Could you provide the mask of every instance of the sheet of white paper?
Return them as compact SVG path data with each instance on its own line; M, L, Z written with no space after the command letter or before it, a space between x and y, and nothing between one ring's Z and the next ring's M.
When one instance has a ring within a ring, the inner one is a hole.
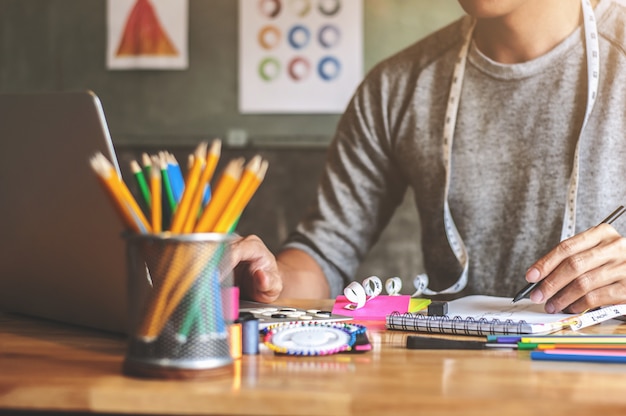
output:
M576 315L563 313L555 314L549 314L545 312L543 304L536 304L527 299L523 299L513 304L511 297L498 297L479 295L472 295L448 302L448 316L452 317L457 316L464 318L471 317L477 320L483 318L489 320L497 319L501 321L505 321L509 319L516 321L524 320L528 323L550 323L573 317Z

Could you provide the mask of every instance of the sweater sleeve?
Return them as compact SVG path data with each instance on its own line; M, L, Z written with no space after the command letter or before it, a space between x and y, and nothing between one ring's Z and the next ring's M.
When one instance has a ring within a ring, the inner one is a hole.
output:
M327 161L317 191L315 201L285 243L284 247L297 248L307 252L319 263L327 278L333 297L341 293L344 287L353 279L359 266L388 223L396 208L402 200L406 189L406 183L392 157L388 111L390 107L388 98L381 91L386 91L384 78L379 76L373 71L359 87L340 120L335 136L328 150Z

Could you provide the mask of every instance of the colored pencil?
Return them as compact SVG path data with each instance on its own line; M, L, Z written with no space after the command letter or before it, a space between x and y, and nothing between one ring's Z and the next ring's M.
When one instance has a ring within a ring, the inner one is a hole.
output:
M207 154L206 160L196 188L192 197L183 228L183 233L191 233L195 227L202 201L207 185L211 180L219 159L221 151L221 141L216 139L213 142Z
M561 343L626 343L626 335L621 336L619 335L589 335L567 336L560 336L532 337L521 337L520 343L548 344Z
M162 194L161 173L159 167L159 161L158 156L153 156L152 161L152 166L150 180L150 188L152 200L151 209L151 224L153 233L160 233L162 229Z
M230 229L242 212L262 182L266 173L268 166L267 161L263 161L260 157L255 157L249 163L233 196L219 218L212 231L219 233L226 233Z
M130 163L131 170L135 179L144 202L147 209L151 209L151 200L150 191L145 177L141 168L139 164L136 160L132 160Z
M530 353L531 360L556 361L579 362L617 363L626 363L626 352L607 351L595 350L548 350L544 351L534 351Z
M151 167L152 161L150 156L146 153L142 153L142 168L143 174L145 178L150 178Z
M172 190L176 203L179 203L183 193L184 189L184 178L182 172L178 163L174 155L166 152L167 158L168 168L167 166L168 176L171 184Z
M230 161L227 165L222 173L213 193L212 197L207 206L202 213L195 227L194 232L211 232L236 189L238 183L242 174L244 161L242 157Z
M174 196L168 172L167 155L165 152L159 152L159 168L161 172L162 187L163 197L166 203L170 217L172 216L176 208L177 203ZM171 217L166 222L169 224L171 220Z
M570 349L583 349L606 350L626 350L626 343L577 343L575 344L537 344L536 347L537 350Z
M195 159L192 167L189 171L185 183L185 188L181 200L174 213L170 230L173 233L181 233L183 229L189 210L194 193L198 184L199 178L204 162L206 156L207 146L207 142L201 142L195 150Z
M91 167L97 175L100 180L100 182L107 192L126 226L136 232L144 234L151 232L151 228L142 211L125 184L117 174L114 167L102 153L97 153L90 161Z

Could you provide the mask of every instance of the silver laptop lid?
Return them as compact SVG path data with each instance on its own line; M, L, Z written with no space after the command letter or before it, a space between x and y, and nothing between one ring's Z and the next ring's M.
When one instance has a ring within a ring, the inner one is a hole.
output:
M121 235L122 225L90 167L88 159L99 150L117 164L114 150L100 101L92 92L76 92L17 94L0 94L0 310L20 313L122 333L126 324L126 276L124 243Z

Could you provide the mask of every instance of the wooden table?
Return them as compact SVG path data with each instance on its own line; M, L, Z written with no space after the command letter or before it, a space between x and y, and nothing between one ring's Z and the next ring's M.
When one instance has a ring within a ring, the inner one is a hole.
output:
M119 414L232 415L442 415L446 414L465 415L626 415L626 365L547 362L531 362L527 352L509 350L421 351L404 349L407 333L368 326L368 334L374 350L362 354L343 354L320 357L300 357L278 356L265 349L258 356L246 356L236 361L234 374L218 376L211 379L189 381L145 380L124 376L121 370L126 341L123 337L9 314L0 314L0 413L24 415L38 411ZM585 329L590 333L626 333L626 325L605 324ZM328 301L289 302L294 306L327 309L333 304Z

